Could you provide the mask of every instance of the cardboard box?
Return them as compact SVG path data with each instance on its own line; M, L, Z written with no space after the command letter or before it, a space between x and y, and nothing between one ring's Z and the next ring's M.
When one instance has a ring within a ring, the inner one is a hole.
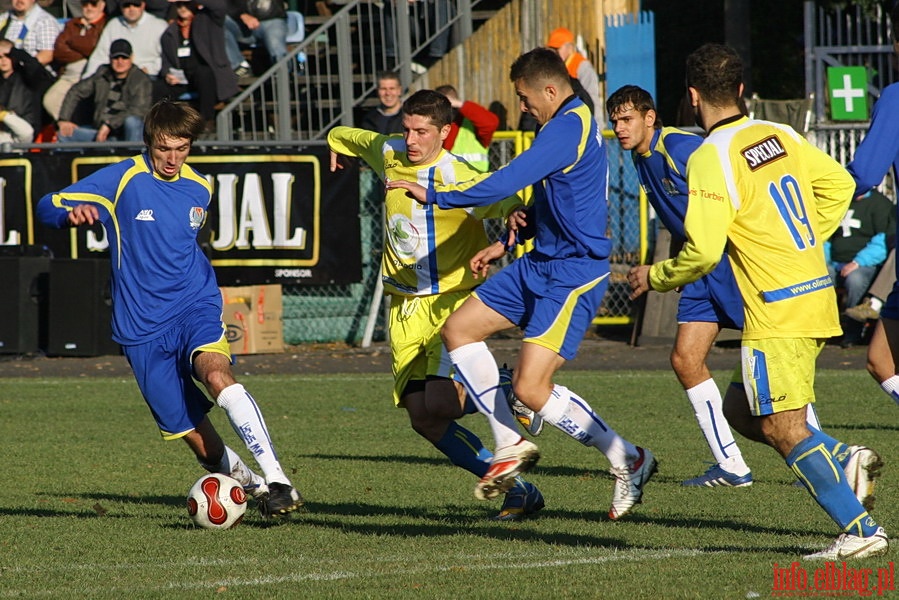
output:
M282 294L281 285L256 285L252 286L228 287L220 288L223 298L223 317L232 354L237 355L246 354L279 353L283 352Z

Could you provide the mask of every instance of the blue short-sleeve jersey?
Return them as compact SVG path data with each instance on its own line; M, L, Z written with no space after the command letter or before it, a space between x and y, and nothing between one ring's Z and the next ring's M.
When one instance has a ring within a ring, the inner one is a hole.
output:
M211 182L185 163L175 178L167 181L156 174L146 154L141 154L104 168L56 193L45 195L38 204L37 215L44 224L55 227L66 226L68 213L77 205L88 203L97 207L108 240L111 264L112 320L113 340L124 345L143 343L157 337L199 304L207 304L221 312L221 296L212 266L197 242L197 235L206 218L212 190Z

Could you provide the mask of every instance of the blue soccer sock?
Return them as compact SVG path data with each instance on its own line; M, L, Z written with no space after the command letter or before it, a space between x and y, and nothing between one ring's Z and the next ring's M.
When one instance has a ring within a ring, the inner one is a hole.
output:
M807 425L813 436L822 443L829 452L835 463L839 465L841 469L845 469L851 457L851 453L847 445L833 438L824 432Z
M480 439L472 432L460 426L455 422L451 422L444 435L434 446L449 458L452 463L472 473L481 479L489 469L492 453L484 447Z
M797 444L786 459L787 464L805 485L815 500L840 527L844 532L863 537L868 537L874 534L878 527L859 502L849 486L841 468L836 464L827 446L827 440L833 439L814 431L812 435Z

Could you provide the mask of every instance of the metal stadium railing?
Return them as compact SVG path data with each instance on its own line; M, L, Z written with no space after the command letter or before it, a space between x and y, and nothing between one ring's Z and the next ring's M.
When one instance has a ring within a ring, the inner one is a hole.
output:
M442 34L451 33L456 40L463 40L473 32L473 9L480 0L447 0L443 2L389 2L378 3L356 0L346 5L297 44L292 46L286 56L268 69L221 110L216 119L218 141L288 141L321 139L329 128L339 124L353 125L355 110L364 108L365 102L377 88L377 74L382 71L397 71L404 88L408 86L418 65L413 60ZM428 12L445 6L447 12L442 15Z

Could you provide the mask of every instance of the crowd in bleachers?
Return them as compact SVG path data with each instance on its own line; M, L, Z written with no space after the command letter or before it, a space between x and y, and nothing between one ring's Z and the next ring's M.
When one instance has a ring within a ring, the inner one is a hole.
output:
M207 132L213 132L216 113L240 91L239 78L253 75L246 50L258 45L273 63L286 54L287 18L283 2L266 0L53 0L9 0L6 10L0 16L0 142L87 142L112 140L141 141L144 116L152 103L165 97L187 101L194 105L205 119ZM66 2L59 10L71 17L53 16L53 2Z

